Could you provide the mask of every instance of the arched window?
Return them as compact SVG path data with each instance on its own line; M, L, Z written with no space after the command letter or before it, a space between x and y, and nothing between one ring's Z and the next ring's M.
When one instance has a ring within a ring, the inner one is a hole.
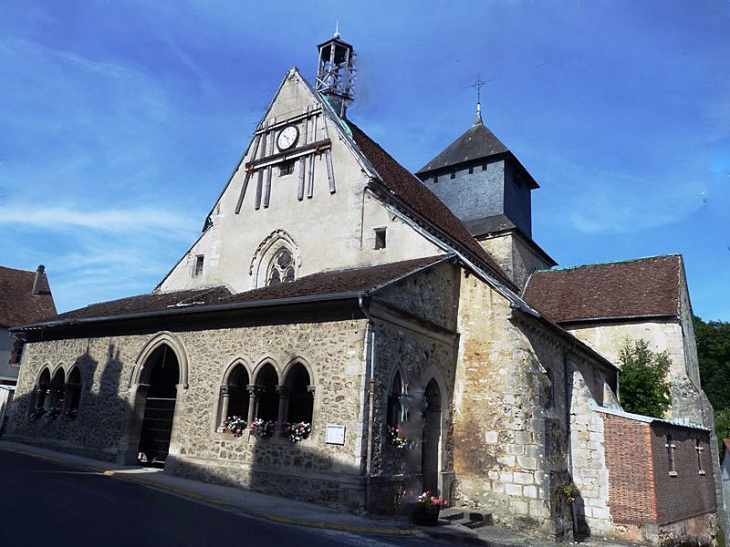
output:
M65 396L63 418L68 421L71 421L75 419L78 412L81 390L81 377L79 368L74 366L69 375L68 380L65 386Z
M300 363L296 363L291 368L287 374L285 386L288 397L288 405L286 419L289 424L303 422L311 424L312 422L314 397L312 392L313 388L310 384L310 376L305 366Z
M62 414L63 410L65 395L65 373L63 369L59 368L51 379L48 395L44 401L44 405L46 409L46 419L49 421L56 419Z
M397 371L393 379L388 397L387 423L388 425L397 426L403 420L402 411L401 398L403 394L403 386L400 374L401 373Z
M248 415L250 398L248 390L249 378L249 374L243 365L239 363L229 375L227 384L229 396L228 416L240 416L246 418Z
M291 252L286 248L282 248L278 250L269 264L267 276L267 285L273 285L295 281L295 274L294 263Z
M278 418L279 400L279 396L277 392L278 379L278 375L273 365L266 363L256 375L255 389L256 401L255 409L253 417L267 421L272 421L276 422Z
M249 419L250 396L249 391L249 375L247 370L244 365L239 363L234 366L229 372L225 382L221 387L221 393L218 416L219 431L224 431L228 420L233 417L237 417L245 420Z
M38 382L34 388L29 409L29 414L32 420L39 418L46 408L46 400L51 382L49 368L44 368L40 374Z

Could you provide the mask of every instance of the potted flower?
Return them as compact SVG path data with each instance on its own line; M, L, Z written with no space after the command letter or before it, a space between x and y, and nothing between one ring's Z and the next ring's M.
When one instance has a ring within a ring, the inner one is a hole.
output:
M45 421L49 423L57 419L61 413L61 409L59 408L53 408L45 411L44 418Z
M243 433L248 427L248 423L246 420L239 416L234 415L229 417L224 421L223 425L224 431L232 434L236 437L241 437Z
M426 491L416 497L412 491L407 494L412 500L415 496L415 505L411 514L411 520L414 524L424 526L437 526L439 513L442 507L447 507L448 503L444 498L434 495L429 491Z
M74 421L76 418L78 413L78 409L68 409L70 410L66 410L62 418L63 421L67 422Z
M30 412L28 417L31 422L35 422L37 420L45 414L45 410L44 409L40 407L36 407Z
M285 432L291 442L296 443L300 442L304 439L308 438L311 432L311 423L303 422L299 422L297 423L287 424Z
M273 435L276 429L276 421L264 420L260 418L256 418L256 419L252 421L249 427L254 435L260 438L269 437Z
M401 426L387 425L386 428L386 442L399 450L413 448L415 441L406 437L402 430Z

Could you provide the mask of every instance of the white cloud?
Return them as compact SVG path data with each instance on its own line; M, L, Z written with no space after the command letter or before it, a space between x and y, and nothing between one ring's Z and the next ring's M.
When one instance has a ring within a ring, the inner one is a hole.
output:
M583 233L631 233L680 221L686 218L703 205L702 196L703 182L695 167L679 162L671 166L672 172L654 173L650 176L613 170L590 169L561 157L543 156L539 170L541 177L540 183L548 189L545 195L539 195L546 200L540 214L552 223L569 222L572 227Z
M117 234L129 234L154 230L165 238L179 239L193 241L195 231L200 225L199 220L193 221L187 216L149 207L130 209L111 209L92 211L86 211L63 207L36 207L27 204L11 203L0 215L0 225L11 225L17 229L27 228L56 230L82 228Z

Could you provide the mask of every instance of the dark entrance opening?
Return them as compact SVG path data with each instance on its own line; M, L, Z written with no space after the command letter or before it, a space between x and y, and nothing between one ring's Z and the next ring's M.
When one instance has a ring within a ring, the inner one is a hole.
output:
M147 393L144 416L140 437L139 453L140 463L154 465L164 463L168 455L172 430L177 391L177 385L180 381L178 360L173 350L166 345L162 345L153 352L145 365L148 372L148 381L149 389Z
M436 494L439 489L439 458L441 434L441 392L436 382L433 378L428 384L424 394L426 405L424 416L424 423L422 453L423 490Z

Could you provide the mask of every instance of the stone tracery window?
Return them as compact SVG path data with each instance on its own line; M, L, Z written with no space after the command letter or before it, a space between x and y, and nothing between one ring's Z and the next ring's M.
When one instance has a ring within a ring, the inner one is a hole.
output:
M294 281L295 277L294 261L291 252L286 248L281 248L274 256L269 265L267 276L267 285L276 285L282 283L286 283Z

